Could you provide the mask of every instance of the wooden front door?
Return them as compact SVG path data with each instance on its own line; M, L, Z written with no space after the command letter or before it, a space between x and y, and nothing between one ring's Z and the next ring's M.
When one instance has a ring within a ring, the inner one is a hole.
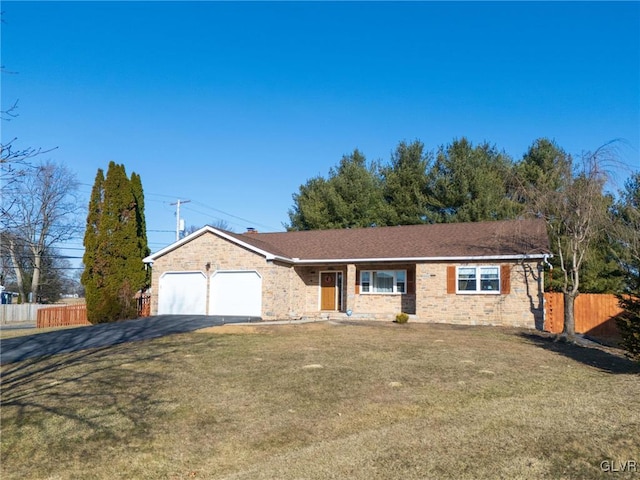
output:
M336 310L336 300L337 296L336 283L336 272L321 272L321 310Z

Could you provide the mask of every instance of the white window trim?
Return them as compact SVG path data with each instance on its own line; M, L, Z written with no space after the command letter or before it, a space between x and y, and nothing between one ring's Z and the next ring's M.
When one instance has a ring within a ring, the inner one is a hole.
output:
M401 269L388 270L382 269L373 269L369 270L360 270L360 280L359 284L360 294L365 295L401 295L407 293L407 270ZM372 281L374 272L378 272L391 273L393 276L393 292L381 292L371 291L373 288ZM366 292L363 290L362 281L363 273L367 271L370 275L370 291ZM397 291L397 272L404 272L404 291Z
M456 293L464 295L501 295L502 285L501 270L500 265L462 265L456 267L456 276L455 280L456 284ZM481 270L484 268L492 268L497 269L498 275L498 290L481 290ZM459 269L475 268L476 272L476 290L459 290Z

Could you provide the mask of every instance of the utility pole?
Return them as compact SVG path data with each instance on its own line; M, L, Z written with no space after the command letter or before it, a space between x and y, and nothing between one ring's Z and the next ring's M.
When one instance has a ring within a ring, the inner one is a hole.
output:
M190 200L182 200L178 199L176 203L172 203L169 205L176 205L176 240L177 242L180 238L180 206L181 204L190 202Z

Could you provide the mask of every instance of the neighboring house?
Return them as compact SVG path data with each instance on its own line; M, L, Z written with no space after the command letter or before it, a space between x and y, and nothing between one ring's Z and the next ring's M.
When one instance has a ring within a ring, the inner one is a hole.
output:
M541 329L543 322L543 266L550 254L545 224L542 220L505 221L361 228L354 229L235 234L207 226L144 259L145 263L152 265L151 314L199 314L258 317L264 320L337 317L393 319L400 311L412 315L415 321L518 326Z

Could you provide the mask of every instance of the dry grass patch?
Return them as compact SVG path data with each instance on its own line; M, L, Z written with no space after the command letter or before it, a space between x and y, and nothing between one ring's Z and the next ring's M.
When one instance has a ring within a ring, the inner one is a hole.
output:
M495 478L611 478L599 468L603 460L640 461L640 382L638 368L624 359L606 352L551 342L539 334L498 328L410 324L358 323L334 325L326 322L319 324L268 326L227 326L154 340L8 365L2 368L1 478L177 479L182 478L282 479ZM633 473L617 473L615 478L632 478Z

